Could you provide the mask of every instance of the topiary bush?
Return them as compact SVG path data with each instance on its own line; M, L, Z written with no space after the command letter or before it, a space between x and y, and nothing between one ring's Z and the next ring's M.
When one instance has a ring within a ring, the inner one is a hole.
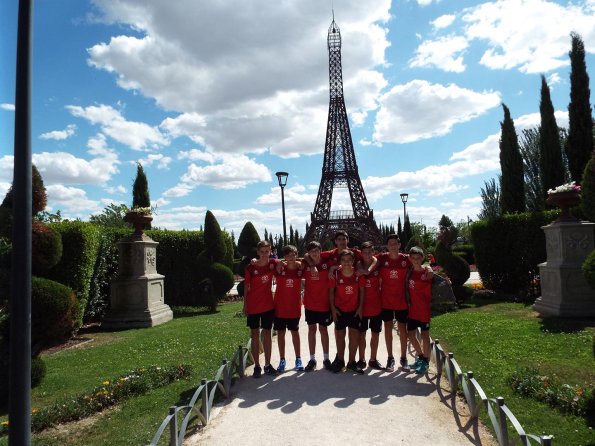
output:
M591 288L595 289L595 249L587 257L582 265L582 270L585 277Z
M220 263L214 262L209 268L207 273L213 284L213 289L217 299L222 299L233 286L234 284L234 279L233 272L226 266Z
M595 222L595 152L594 154L585 166L581 185L582 189L581 194L582 199L581 202L581 210L583 215L591 222Z
M58 263L62 255L63 248L61 234L52 229L44 223L37 221L32 221L32 274L39 276L44 276L53 267Z
M457 244L452 247L452 253L460 256L466 260L468 264L475 264L474 249L473 245L469 244Z
M43 348L59 344L67 340L74 335L80 326L80 309L75 295L72 289L62 284L45 278L32 277L31 306L31 334L32 352L37 353Z

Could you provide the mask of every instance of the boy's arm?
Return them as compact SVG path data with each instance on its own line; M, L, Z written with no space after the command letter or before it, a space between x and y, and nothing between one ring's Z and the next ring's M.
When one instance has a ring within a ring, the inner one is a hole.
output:
M243 308L242 312L246 315L246 304L249 292L250 292L250 274L248 270L245 271L244 284Z
M358 296L359 300L357 309L355 315L361 319L362 317L363 311L363 307L365 296L365 287L359 287L359 291Z
M330 288L328 289L329 297L329 302L333 321L336 322L338 317L339 313L335 306L335 288Z

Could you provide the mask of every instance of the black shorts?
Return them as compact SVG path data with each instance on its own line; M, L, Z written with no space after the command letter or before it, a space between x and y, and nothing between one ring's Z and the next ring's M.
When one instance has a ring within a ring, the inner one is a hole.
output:
M247 315L247 326L251 329L257 329L261 328L264 329L269 330L273 327L274 313L274 309L269 311L261 313Z
M408 319L408 310L398 310L386 309L382 309L381 317L384 322L387 322L395 320L401 323L406 323Z
M363 317L361 320L361 324L359 330L361 332L366 332L369 328L372 332L376 333L380 333L382 328L382 322L381 314L375 315L377 316Z
M337 319L335 323L335 330L345 330L347 327L359 330L361 322L360 318L355 316L356 311L348 312L344 312L337 308L340 314Z
M274 330L284 330L297 331L299 327L299 322L300 318L282 318L274 317Z
M319 324L323 326L328 327L332 323L332 319L330 311L326 312L323 312L305 309L305 318L307 325Z
M428 331L430 328L430 323L428 322L422 322L417 320L409 319L407 321L407 330L410 331L419 328L423 331Z

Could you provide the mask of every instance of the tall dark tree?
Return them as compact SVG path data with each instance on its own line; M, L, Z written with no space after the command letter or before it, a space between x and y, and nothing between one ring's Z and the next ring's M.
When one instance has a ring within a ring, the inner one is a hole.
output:
M560 135L554 113L554 108L551 99L550 90L548 85L544 76L542 74L541 79L541 90L540 109L541 125L539 135L539 145L540 149L539 154L539 167L543 197L547 197L547 191L565 183L564 167L562 155L562 150L560 142Z
M593 135L593 120L590 99L589 77L586 68L584 43L579 34L571 33L572 48L569 54L571 65L570 81L571 85L570 94L570 102L568 107L569 115L569 126L568 137L564 148L567 156L571 179L577 183L581 182L585 167L590 158L594 148Z
M411 225L410 223L409 216L405 215L404 223L403 228L401 240L401 244L404 249L407 245L413 234L412 233Z
M205 251L208 258L213 262L223 263L225 259L227 248L225 240L219 224L216 218L212 212L208 210L205 216L204 231Z
M34 164L32 164L32 216L44 210L47 204L47 195L42 176ZM12 209L13 203L13 186L11 185L1 205L3 207Z
M485 188L481 188L482 209L478 215L478 218L483 220L495 218L500 215L500 193L498 185L500 182L500 178L498 182L494 179L484 182Z
M402 241L403 234L401 222L400 217L399 215L398 219L397 230L397 234Z
M133 200L132 207L150 207L150 201L148 183L146 175L142 166L140 163L137 163L137 172L136 177L133 184Z
M245 224L239 236L237 244L239 253L243 256L253 258L256 254L256 246L260 240L260 237L254 226L249 220Z
M541 182L539 160L540 162L540 132L539 128L531 128L522 130L520 145L520 149L523 160L525 183L525 194L527 211L539 211L544 209L545 205L545 197Z
M504 119L501 123L500 154L500 163L502 171L500 189L500 209L502 214L508 213L521 212L525 211L524 177L523 174L523 161L520 152L517 134L508 107L503 103Z

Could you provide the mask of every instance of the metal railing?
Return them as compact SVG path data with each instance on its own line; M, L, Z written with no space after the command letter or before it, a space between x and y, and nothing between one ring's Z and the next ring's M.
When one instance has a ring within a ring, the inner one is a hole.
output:
M248 362L253 360L250 350L250 340L245 346L238 346L231 361L224 359L213 380L202 379L200 384L194 393L188 405L170 407L168 416L163 420L149 446L156 446L165 431L169 428L169 446L175 446L182 445L190 419L195 413L203 427L209 423L211 410L218 390L225 398L229 397L233 377L237 374L240 378L244 376ZM178 426L179 413L186 411L179 427Z
M538 445L547 446L552 446L552 436L543 435L539 436L527 434L513 413L506 405L503 397L489 398L474 377L472 371L463 373L455 358L453 353L445 353L438 339L432 341L432 358L435 362L437 371L437 378L436 385L439 386L442 376L446 376L451 394L454 398L461 389L473 419L477 419L482 408L486 410L499 445L506 446L518 443L509 441L509 424L514 430L522 446Z

